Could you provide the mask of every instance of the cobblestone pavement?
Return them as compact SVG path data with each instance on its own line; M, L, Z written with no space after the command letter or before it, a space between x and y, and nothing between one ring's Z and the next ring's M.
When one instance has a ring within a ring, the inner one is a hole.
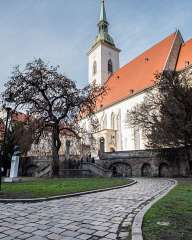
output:
M37 203L18 203L6 204L0 203L0 239L7 240L16 239L43 240L47 239L54 240L103 240L118 239L119 226L122 226L123 221L126 217L127 224L131 224L133 218L139 210L139 207L160 192L172 185L171 181L163 179L143 179L135 179L139 182L132 186L120 189L110 191L63 199Z

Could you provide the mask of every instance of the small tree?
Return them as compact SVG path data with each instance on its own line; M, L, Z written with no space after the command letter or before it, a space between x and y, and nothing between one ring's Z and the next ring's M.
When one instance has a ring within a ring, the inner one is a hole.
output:
M34 140L35 138L36 140L35 132L36 128L35 130L36 125L35 121L25 122L17 121L13 121L15 122L11 122L9 127L7 131L7 135L5 140L5 146L2 141L2 143L4 150L3 149L4 152L3 167L6 174L8 168L10 168L11 158L14 152L14 146L18 145L19 147L20 145L20 150L23 155L26 155L28 151L29 151Z
M187 170L189 170L190 162L190 149L189 149L192 145L192 76L190 71L185 70L181 72L165 72L161 74L156 74L155 79L154 88L148 90L147 94L143 102L131 110L128 114L128 119L131 125L135 127L140 127L147 139L147 146L155 148L170 147L185 147L188 161L187 164Z
M52 130L52 153L53 157L52 166L52 175L57 177L59 170L59 150L61 146L60 135L60 131L65 130L71 131L78 138L81 128L79 123L82 117L86 115L86 117L92 119L98 97L102 96L105 92L105 88L96 86L96 85L86 87L82 89L78 89L75 83L61 73L58 73L59 67L50 66L40 59L37 59L30 63L28 63L23 71L20 70L19 66L15 68L10 81L5 85L6 89L3 94L3 98L8 100L15 104L15 108L20 108L27 109L31 115L35 117L40 122L40 133L46 129Z

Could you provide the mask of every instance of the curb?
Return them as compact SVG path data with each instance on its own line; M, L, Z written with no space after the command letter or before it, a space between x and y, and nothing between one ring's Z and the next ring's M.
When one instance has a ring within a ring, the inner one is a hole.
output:
M177 181L172 179L168 180L173 183L172 184L172 185L164 189L159 193L155 196L154 197L155 199L153 200L148 204L135 216L132 226L132 240L143 240L142 227L143 220L144 216L149 209L158 201L165 196L177 185Z
M94 190L87 191L83 192L67 194L63 195L56 196L44 198L26 199L0 199L0 203L32 203L36 203L46 201L50 201L55 200L68 198L81 196L89 194L98 193L108 191L124 188L131 186L137 183L137 181L136 180L132 180L132 182L128 184L120 186L113 187L109 188Z

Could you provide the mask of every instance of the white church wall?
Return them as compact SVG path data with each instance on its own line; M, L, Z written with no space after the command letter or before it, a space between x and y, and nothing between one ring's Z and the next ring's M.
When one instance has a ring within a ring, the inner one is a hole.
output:
M89 81L90 85L94 81L99 85L103 85L106 80L107 80L109 76L108 69L108 61L111 60L112 62L113 68L113 72L117 71L119 68L119 51L116 49L112 47L102 43L99 43L94 49L88 53L89 59L89 70L88 68L89 74ZM96 62L97 70L95 74L93 70L94 62Z
M88 69L89 73L88 71L89 79L89 84L93 83L94 80L99 86L101 83L101 71L102 73L101 69L102 65L101 64L101 45L99 45L99 46L89 53L89 57L88 62L89 66ZM94 62L96 62L97 68L97 70L95 74L93 72L93 66Z
M109 76L108 69L108 61L111 60L112 62L113 68L113 72L117 71L119 68L119 51L116 50L110 47L103 44L101 46L101 66L102 66L101 70L101 74L102 84L108 79L110 75Z
M145 149L145 141L142 136L142 132L140 128L139 131L139 137L140 135L139 142L139 146L138 148L138 144L135 143L135 134L134 129L130 127L128 122L127 121L127 111L131 110L136 104L141 103L144 99L145 94L143 91L142 93L132 96L127 99L113 105L101 111L96 114L98 119L101 124L102 125L102 120L107 117L107 126L104 127L107 129L111 129L111 116L113 113L116 117L120 116L120 121L119 125L120 127L120 131L118 132L120 137L117 142L117 146L116 150L119 151L131 150L140 149ZM101 127L102 130L102 126Z

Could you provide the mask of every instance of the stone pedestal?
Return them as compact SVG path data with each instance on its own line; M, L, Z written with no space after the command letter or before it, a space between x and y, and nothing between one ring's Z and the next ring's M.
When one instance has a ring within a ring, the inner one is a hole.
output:
M18 182L22 180L19 178L18 177L19 163L19 159L20 151L18 151L18 146L15 146L15 151L12 157L11 162L10 176L5 178L4 177L4 182Z
M11 167L10 174L10 178L13 178L18 177L19 162L19 156L13 155L12 159L11 160Z
M17 177L11 177L13 178L9 177L5 177L4 179L3 177L3 182L8 183L14 183L22 181L21 180L21 178Z

